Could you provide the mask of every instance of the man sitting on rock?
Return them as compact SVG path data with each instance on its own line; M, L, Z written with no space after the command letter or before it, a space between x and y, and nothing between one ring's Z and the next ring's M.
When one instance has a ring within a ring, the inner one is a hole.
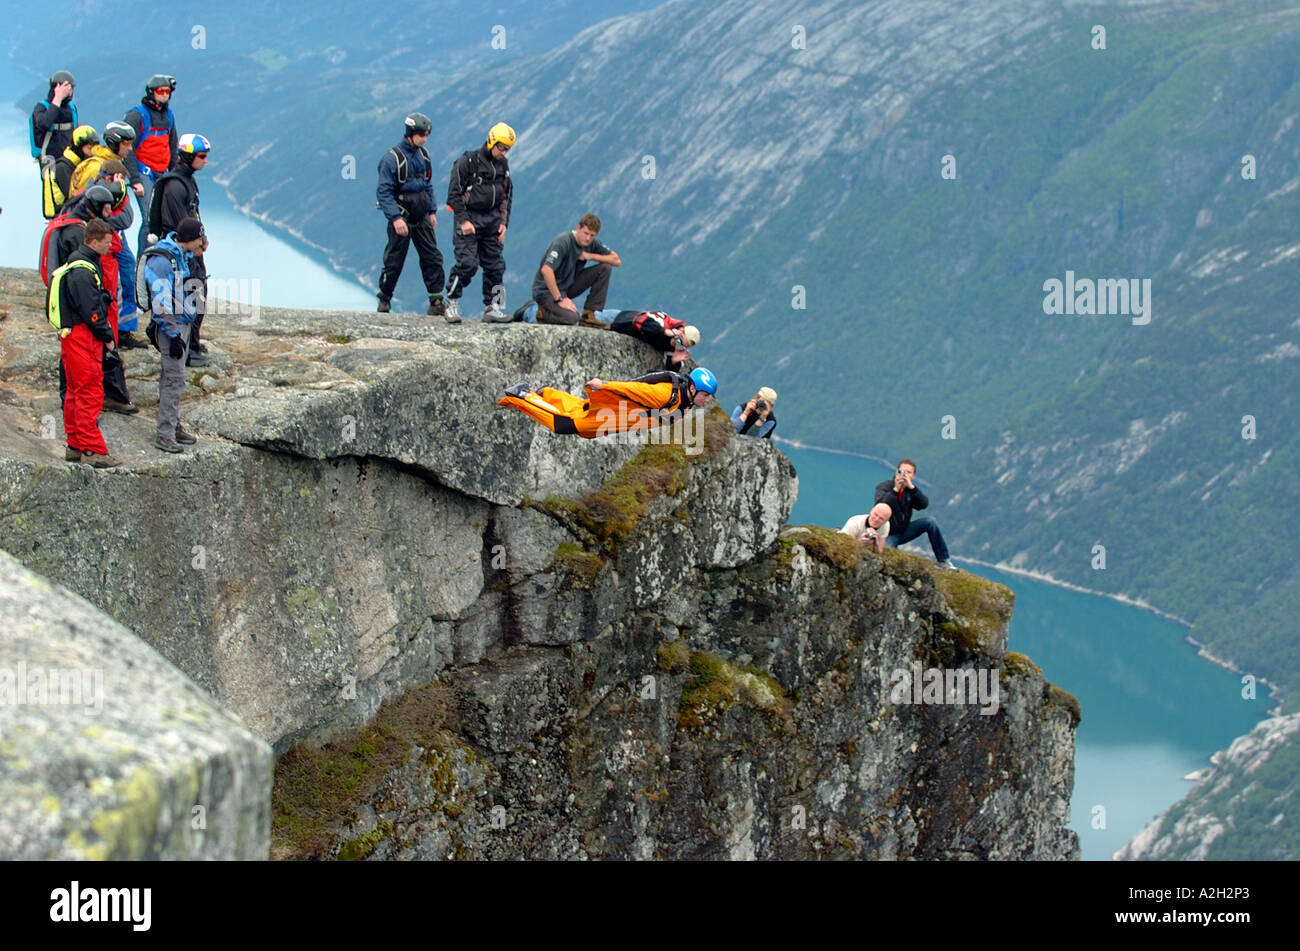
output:
M847 521L839 531L862 543L870 544L877 554L883 552L890 530L890 507L884 503L877 503L865 515L855 515Z
M498 405L514 407L557 434L574 434L587 438L645 429L677 421L691 406L704 406L716 392L717 380L706 368L697 368L687 377L671 371L651 373L631 381L604 381L595 377L585 384L587 395L585 399L553 388L543 388L540 394L533 392L523 382L508 388Z

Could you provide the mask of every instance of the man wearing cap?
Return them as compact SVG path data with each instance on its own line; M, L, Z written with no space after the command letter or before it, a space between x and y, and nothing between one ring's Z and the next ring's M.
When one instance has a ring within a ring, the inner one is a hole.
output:
M665 354L665 369L674 369L690 358L689 348L699 342L700 336L698 328L676 319L666 313L629 310L622 310L613 314L610 324L610 329L639 339ZM604 318L610 311L602 311L596 317Z
M158 179L154 187L156 194L151 198L149 232L161 236L179 230L180 222L188 216L202 221L199 209L199 191L196 174L206 166L211 146L207 137L197 133L186 133L179 138L177 149L178 160L174 168ZM189 329L187 366L207 367L206 346L200 342L200 332L206 311L206 283L208 276L202 252L208 245L205 233L203 243L190 264L188 294L194 298L195 314Z
M150 335L161 354L158 413L155 446L164 452L179 453L183 444L193 444L197 439L180 426L179 413L180 397L185 385L184 369L190 339L189 326L196 318L195 299L188 289L191 267L207 243L200 220L188 216L180 221L175 232L169 233L145 251L144 266L152 313Z
M431 134L431 119L419 112L405 116L403 140L385 153L379 164L376 204L387 220L387 243L384 251L378 291L378 313L390 312L390 301L400 277L410 245L414 241L423 279L429 299L427 315L440 316L447 313L442 287L444 276L443 258L436 242L436 201L433 190L431 160L425 146Z
M755 396L742 406L736 406L731 415L731 419L736 428L737 433L762 438L769 438L776 425L776 418L771 409L777 398L777 392L769 387L761 387Z

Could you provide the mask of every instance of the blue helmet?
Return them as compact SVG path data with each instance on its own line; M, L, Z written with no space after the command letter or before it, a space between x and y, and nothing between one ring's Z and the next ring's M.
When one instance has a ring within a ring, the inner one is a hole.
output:
M716 393L717 387L717 380L713 373L709 370L701 367L694 370L690 373L690 379L692 383L697 391L712 395Z

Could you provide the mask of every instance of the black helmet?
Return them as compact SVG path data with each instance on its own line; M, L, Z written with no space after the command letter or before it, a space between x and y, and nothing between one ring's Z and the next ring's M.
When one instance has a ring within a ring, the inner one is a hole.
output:
M405 135L423 134L426 135L430 133L432 128L431 120L426 115L417 112L409 115L404 119L405 131Z
M146 95L151 95L155 89L163 87L168 87L170 91L174 91L176 84L176 80L172 76L164 74L155 74L146 81Z
M92 212L98 216L102 205L106 204L111 205L115 203L113 194L108 186L101 184L93 184L86 189L84 195L85 201L89 203Z
M62 82L70 82L75 88L76 82L75 77L69 72L65 70L58 70L50 78L49 84L51 88Z
M124 141L134 142L136 138L135 130L127 123L119 120L108 122L104 129L103 143L112 151L116 152L120 143Z
M103 186L108 190L111 196L111 200L109 203L116 207L122 200L125 197L127 185L122 182L109 182Z

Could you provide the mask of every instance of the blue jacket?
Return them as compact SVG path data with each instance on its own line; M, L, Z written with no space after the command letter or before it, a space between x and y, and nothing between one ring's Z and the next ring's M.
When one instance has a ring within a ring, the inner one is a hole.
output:
M407 165L406 181L399 187L397 182L398 162L391 150L385 152L378 166L377 204L389 222L403 216L403 209L410 220L415 220L434 212L437 204L432 187L431 168L418 148L404 138L397 146L406 155Z
M735 426L737 433L741 433L758 438L769 438L776 425L776 418L770 411L767 419L759 426L750 425L746 432L745 408L743 404L735 407L731 416L731 421Z
M179 287L173 281L173 270L171 261L167 256L160 254L149 255L145 267L155 323L163 334L170 338L180 338L180 332L176 327L191 324L196 318L196 300L183 289L190 274L189 265L193 258L192 254L182 249L176 240L176 232L170 232L153 247L167 249L179 262Z

